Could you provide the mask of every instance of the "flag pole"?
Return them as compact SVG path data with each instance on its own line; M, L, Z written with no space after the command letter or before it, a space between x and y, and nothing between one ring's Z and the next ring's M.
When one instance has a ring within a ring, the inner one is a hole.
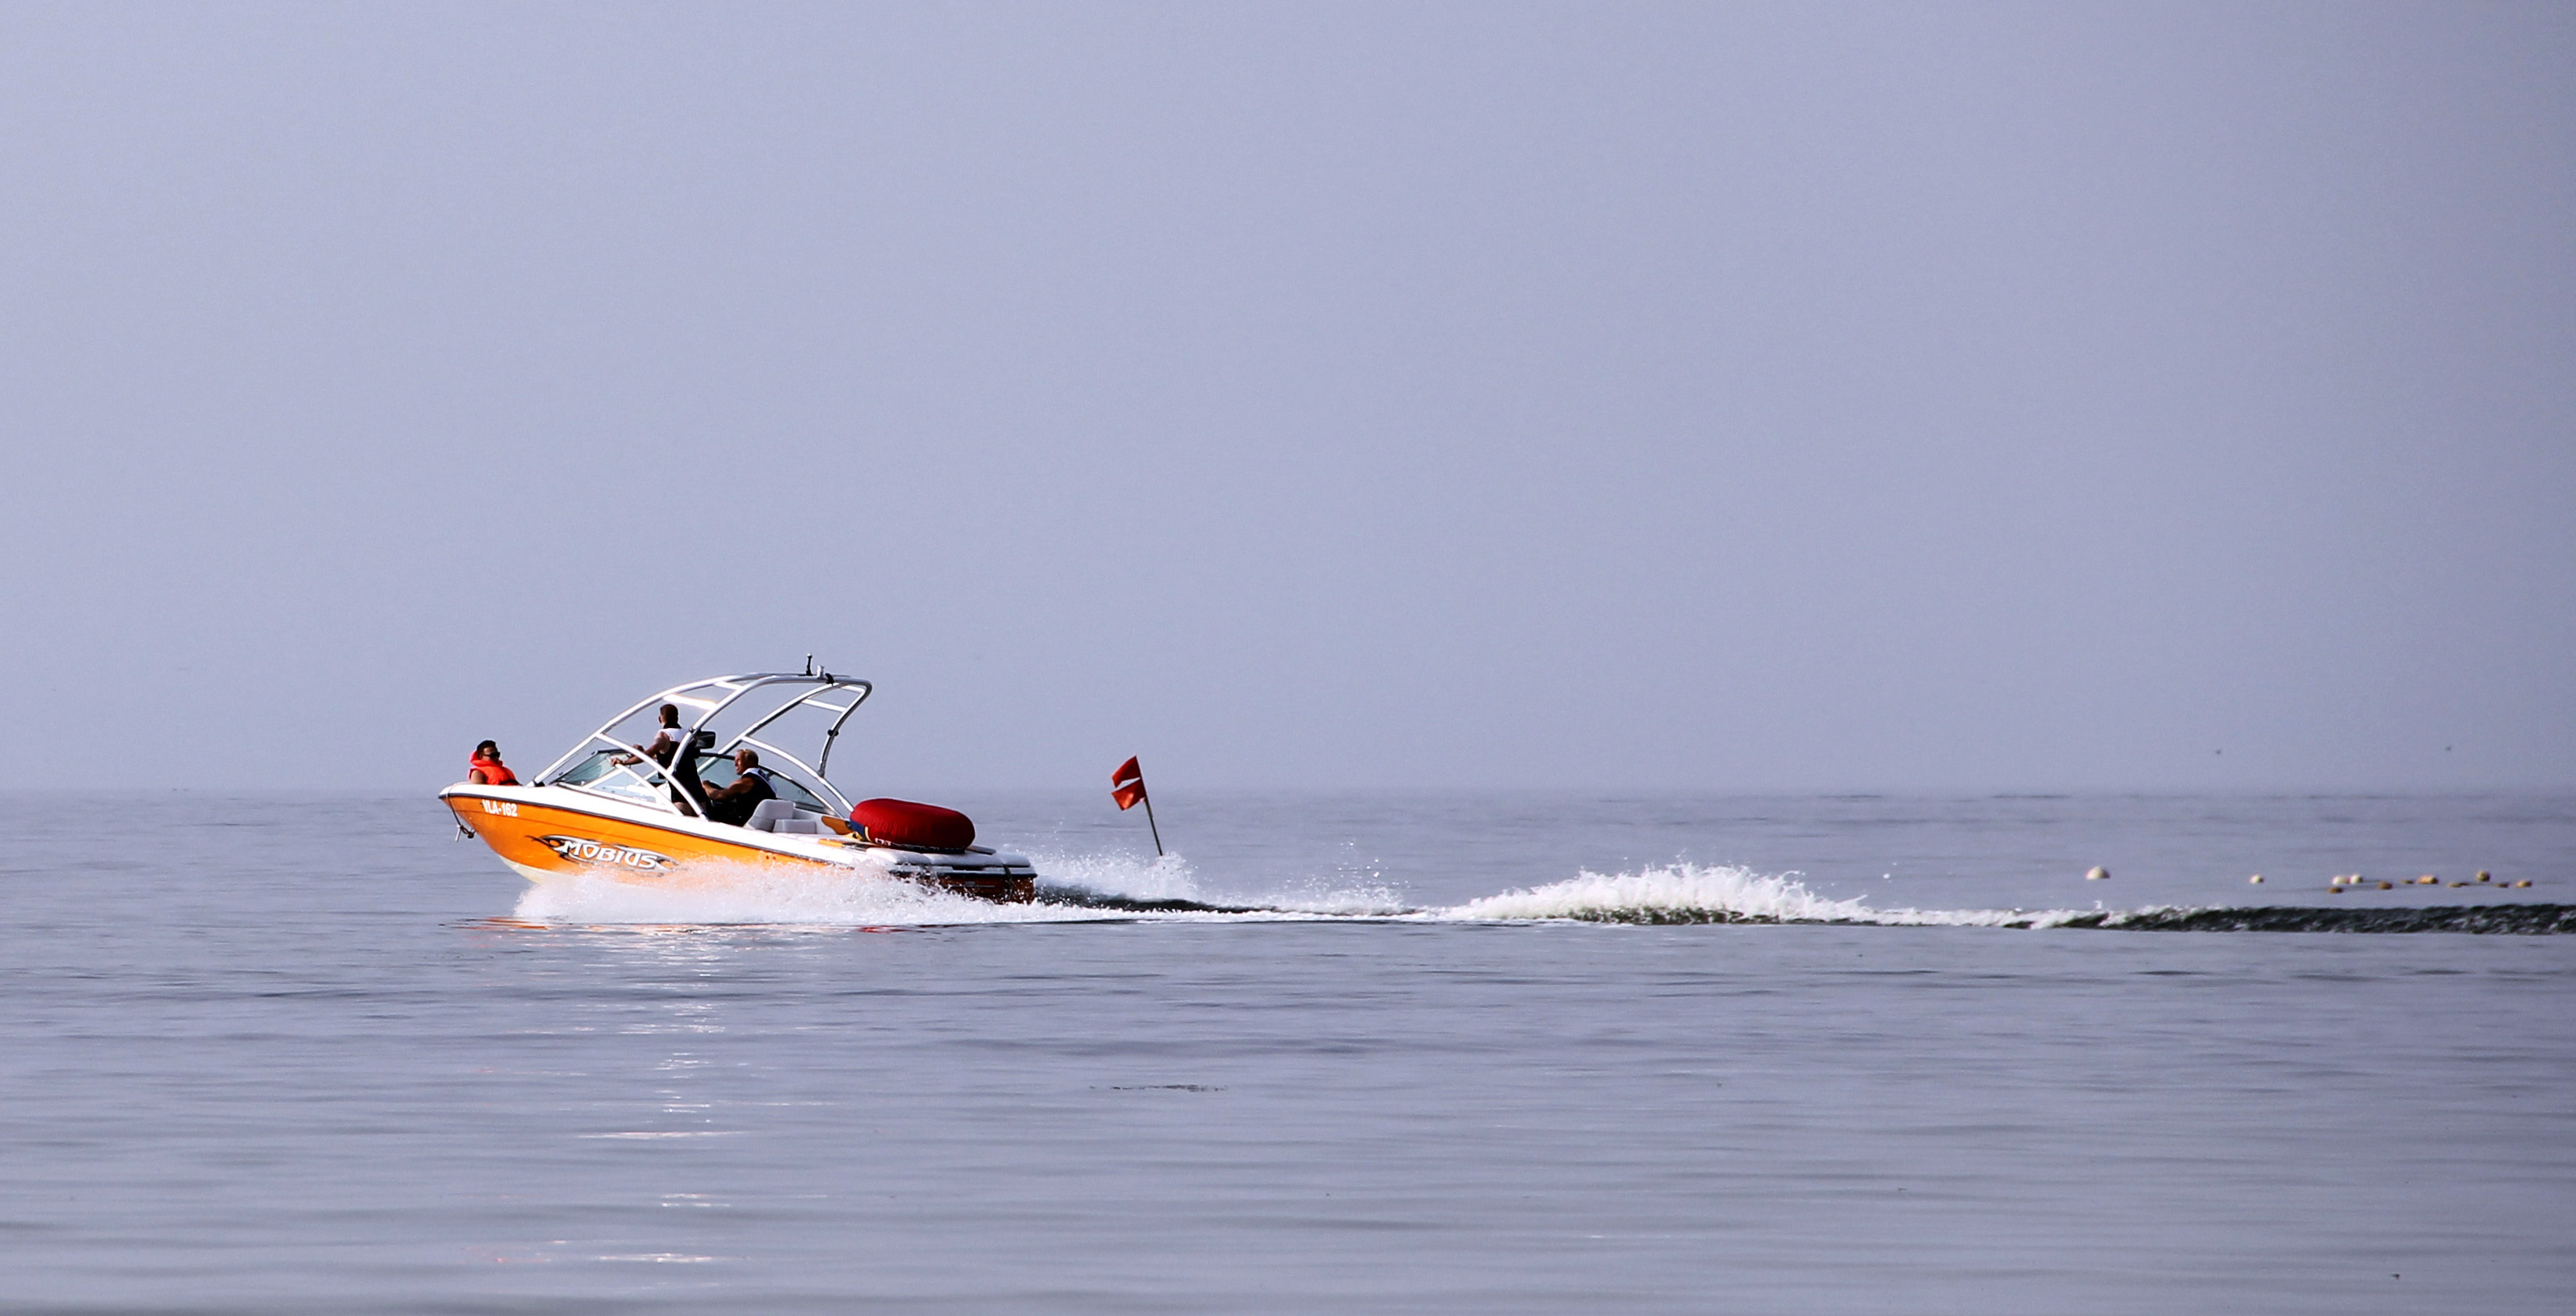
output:
M1122 812L1140 802L1145 805L1159 861L1166 854L1159 837L1159 828L1138 758L1132 756L1112 772L1113 798Z

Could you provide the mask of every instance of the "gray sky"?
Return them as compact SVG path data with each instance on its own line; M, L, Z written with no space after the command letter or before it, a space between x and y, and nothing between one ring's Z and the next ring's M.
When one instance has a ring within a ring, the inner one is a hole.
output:
M2576 783L2576 11L2564 5L1510 6L0 6L0 671L16 695L2 784L442 785L485 735L535 766L623 703L683 678L825 660L878 681L856 791L1090 784L1137 752L1167 793L1194 786L1537 785L1746 789L2421 788Z

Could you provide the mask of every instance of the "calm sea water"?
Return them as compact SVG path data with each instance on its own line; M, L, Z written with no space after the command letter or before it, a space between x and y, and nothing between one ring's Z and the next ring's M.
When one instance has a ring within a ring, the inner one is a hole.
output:
M2509 905L2545 925L2576 880L2576 797L2239 799L1276 797L1157 801L1180 860L1152 865L1141 822L1088 795L961 798L991 842L1037 855L1052 903L1012 910L912 893L757 880L687 899L604 885L536 894L423 800L170 797L103 815L81 796L0 796L7 996L0 998L0 1310L61 1312L2567 1312L2576 1298L2576 936L2390 932L2411 908ZM2330 932L2185 932L2044 925L2100 905L2310 910ZM1641 925L1588 919L1785 917L1819 922ZM2481 869L2531 888L2451 887Z

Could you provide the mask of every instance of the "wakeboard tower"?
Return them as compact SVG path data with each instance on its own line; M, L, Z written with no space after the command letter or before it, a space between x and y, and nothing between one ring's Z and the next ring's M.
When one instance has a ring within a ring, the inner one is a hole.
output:
M851 803L825 775L837 736L873 688L868 681L810 671L710 677L664 690L627 708L522 786L458 782L439 793L464 831L484 841L510 868L538 883L586 874L646 885L699 886L748 867L903 880L989 900L1021 903L1035 899L1035 873L1028 858L975 845L972 822L953 810L885 798ZM752 748L772 793L741 825L711 820L706 796L736 780L735 752ZM664 762L640 751L662 731L657 711L666 704L678 709L680 726ZM820 744L811 764L779 743L801 734Z

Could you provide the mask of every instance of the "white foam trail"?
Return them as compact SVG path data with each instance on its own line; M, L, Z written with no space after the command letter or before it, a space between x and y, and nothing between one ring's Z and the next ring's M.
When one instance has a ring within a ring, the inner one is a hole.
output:
M523 892L514 913L522 920L553 925L779 925L835 927L1061 921L1098 917L1098 913L1065 906L1000 904L879 876L809 873L752 867L697 866L687 870L685 883L649 885L584 874L551 879Z
M1760 875L1745 867L1677 864L1612 875L1583 871L1572 879L1485 897L1451 908L1429 912L1434 918L1463 920L1564 919L1636 922L1673 922L1742 920L1863 923L1904 925L2037 926L2053 915L2001 910L1878 910L1859 899L1833 900L1811 893L1795 873ZM2072 917L2072 911L2057 911L2055 917Z
M1443 917L1462 919L1592 919L1724 915L1755 918L1856 921L1873 917L1873 912L1859 900L1832 901L1814 895L1790 874L1763 876L1742 867L1680 864L1606 876L1586 869L1573 878L1532 888L1508 891L1441 911Z
M1139 901L1174 900L1208 903L1199 891L1196 874L1185 857L1174 852L1150 861L1126 854L1076 854L1029 852L1037 873L1042 899L1049 889Z

